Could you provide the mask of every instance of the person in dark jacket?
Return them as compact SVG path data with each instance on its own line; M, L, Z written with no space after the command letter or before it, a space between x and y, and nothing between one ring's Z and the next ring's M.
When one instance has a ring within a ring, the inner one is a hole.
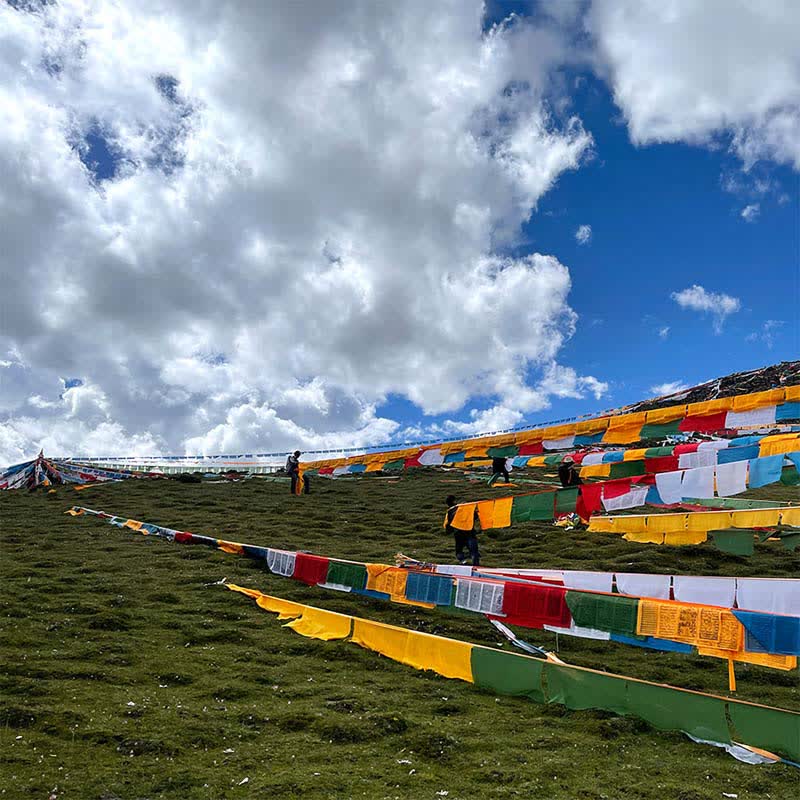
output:
M492 486L500 477L504 477L506 483L510 483L510 478L506 463L506 459L502 457L496 457L492 459L492 466L493 474L489 482L489 486Z
M578 469L572 457L566 456L558 468L558 476L563 487L569 487L581 485L582 481L579 475Z
M449 495L446 499L447 509L446 532L454 536L456 558L460 564L465 565L471 557L473 566L480 566L480 555L477 537L474 529L466 531L455 528L452 524L458 509L458 504L455 496ZM466 547L468 554L464 552Z
M291 494L297 494L297 483L300 477L299 462L301 452L298 450L287 458L285 469L291 480L291 486L290 490ZM304 493L310 493L310 486L306 475L304 478Z

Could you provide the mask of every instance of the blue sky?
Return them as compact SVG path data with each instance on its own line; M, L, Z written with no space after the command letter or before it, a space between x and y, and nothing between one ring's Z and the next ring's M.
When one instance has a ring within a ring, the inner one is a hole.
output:
M800 352L800 61L796 44L800 7L690 4L667 7L657 0L597 0L537 4L488 2L376 4L349 0L309 16L303 4L197 7L167 0L158 13L129 0L86 8L76 0L53 4L0 4L0 91L8 123L0 126L0 201L8 211L0 243L6 256L5 290L0 303L0 463L18 461L43 447L52 454L243 452L369 446L416 436L455 436L555 420L636 402L665 384L684 385L797 357Z
M652 395L652 388L667 383L697 384L713 378L800 357L800 176L787 166L761 161L744 174L740 163L727 149L724 135L713 148L672 143L635 146L606 85L587 72L569 72L572 106L594 137L594 155L578 170L563 174L522 229L524 243L512 250L516 255L534 250L553 254L570 266L572 281L570 304L581 317L575 333L565 346L562 359L580 372L600 376L611 385L607 397L602 400L561 398L555 407L526 416L525 422L533 424L636 402ZM725 318L721 332L715 332L711 314L682 309L670 295L695 284L741 299L741 310ZM413 422L419 417L416 407L395 397L381 409L390 416ZM592 226L591 240L585 245L575 239L580 225ZM752 222L740 215L750 204L758 204L760 211ZM473 407L489 407L491 399ZM757 182L770 185L760 192ZM519 14L527 4L517 4Z

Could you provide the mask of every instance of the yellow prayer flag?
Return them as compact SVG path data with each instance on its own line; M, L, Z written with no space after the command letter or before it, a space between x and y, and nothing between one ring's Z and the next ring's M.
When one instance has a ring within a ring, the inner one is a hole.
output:
M711 530L720 530L731 526L731 512L718 511L716 512L701 512L691 513L687 515L687 530L698 532L707 532Z
M686 529L687 514L656 514L648 515L647 520L647 530L673 533L682 531Z
M407 640L403 663L421 669L431 670L444 677L460 679L472 683L471 655L472 645L464 642L412 631Z
M800 438L795 434L767 437L759 442L759 456L762 457L787 453L795 452L800 450Z
M639 440L643 423L636 422L625 426L613 427L609 426L609 428L604 434L602 439L603 443L618 444L628 444Z
M732 512L732 526L738 528L770 528L778 525L780 517L781 509L776 508L772 509L764 509L742 510Z
M233 584L224 584L229 590L238 592L244 594L253 598L258 598L262 596L262 594L260 591L252 589L245 587L241 587L237 585Z
M568 436L575 435L576 431L576 423L570 423L561 425L546 427L542 432L542 439L555 440L564 438Z
M795 385L793 386L785 387L784 392L785 392L784 401L789 402L800 401L800 385Z
M298 616L302 613L304 606L300 604L265 595L261 595L255 599L258 606L270 612L277 613L280 620L293 618Z
M301 635L313 638L325 640L344 639L350 635L353 617L325 610L305 606L301 616L296 618L285 625Z
M678 406L672 406L665 408L651 410L646 412L646 424L664 424L686 416L687 405L680 405Z
M734 661L753 664L770 668L788 671L797 667L797 656L778 655L763 653L754 653L742 650L732 651L722 649L701 647L698 651L698 655L730 659Z
M607 429L611 418L609 417L598 418L580 421L576 423L575 431L576 435L589 435L603 431Z
M514 438L513 443L519 446L532 443L533 442L539 442L543 439L541 430L530 430L528 431L522 431L514 434Z
M706 416L730 410L733 404L733 397L720 398L693 403L688 404L687 409L687 416Z
M465 453L465 459L472 459L485 458L487 455L487 449L486 445L481 447L475 447L468 449Z
M622 538L628 541L639 543L644 543L663 544L665 534L646 530L641 532L629 532L624 534Z
M610 417L609 428L625 428L637 425L644 425L646 420L646 412L632 412Z
M479 502L476 507L477 513L479 519L481 530L488 530L494 528L494 509L495 501L490 500Z
M607 477L610 475L611 465L610 463L589 465L579 467L579 473L581 478L598 477Z
M298 616L303 613L305 607L301 604L296 603L272 596L266 595L256 590L251 589L233 584L226 584L227 588L254 598L259 606L265 610L278 614L280 619L284 619Z
M358 618L354 618L352 641L367 649L380 653L394 660L402 663L406 648L409 631L404 629Z
M693 604L686 604L674 601L653 600L641 598L637 613L637 634L695 645L737 651L741 649L744 639L744 627L729 610Z
M674 546L698 545L707 541L708 536L707 532L703 531L698 532L685 530L686 531L665 532L664 539L664 544Z
M129 528L135 531L139 531L144 523L140 521L129 519L125 522L123 527Z
M449 442L441 445L439 449L442 455L444 456L460 452L466 449L464 442Z
M418 669L430 669L446 677L459 678L468 682L473 682L471 666L471 644L413 631L397 627L355 618L352 641L366 648L382 654L391 659Z
M592 516L589 520L588 530L591 532L607 532L612 533L617 532L616 523L617 517L601 516Z
M375 563L366 563L367 577L366 589L374 591L385 591L379 587L379 583L383 586L385 573L398 569L390 565Z
M742 395L738 395L733 398L733 411L744 411L751 410L777 404L783 402L785 395L785 388L778 388L756 393Z
M494 501L493 520L495 528L503 528L511 526L511 514L513 497L507 497L498 499Z
M780 524L787 526L800 527L800 507L793 508L785 508L781 510L780 517Z
M452 521L451 526L459 530L471 531L474 525L475 503L467 503L459 505Z
M615 532L638 533L642 533L647 530L646 523L647 517L642 515L621 515L615 517Z
M638 448L636 449L630 449L625 451L623 457L623 461L633 461L642 460L645 458L646 448Z

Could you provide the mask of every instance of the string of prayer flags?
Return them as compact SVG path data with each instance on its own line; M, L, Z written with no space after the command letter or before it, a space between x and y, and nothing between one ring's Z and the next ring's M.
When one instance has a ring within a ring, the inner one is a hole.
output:
M471 459L531 456L530 466L542 464L534 459L543 452L602 444L616 444L625 445L665 438L680 433L718 434L725 431L770 426L778 422L800 420L800 397L797 385L754 393L645 411L635 411L512 433L502 433L402 450L391 450L363 455L306 462L304 468L327 474L337 475L399 468L399 462L403 461L403 468L469 463ZM800 450L796 434L792 434L794 442L775 441L773 437L767 436L758 455L763 456ZM603 476L609 473L598 470L590 474ZM599 466L588 463L585 468Z
M682 730L693 738L723 745L737 743L795 762L800 761L800 713L664 685L482 646L295 604L286 607L285 602L229 583L226 588L254 598L262 609L281 611L301 622L287 625L295 631L314 638L347 640L400 663L422 670L430 670L445 677L462 680L494 694L525 697L534 702L563 705L573 710L596 709L641 718L660 730Z
M675 644L696 645L699 653L783 669L795 668L800 628L800 580L672 576L616 575L608 572L548 570L475 571L466 566L418 569L380 564L364 564L237 543L161 527L82 508L72 508L72 516L91 514L104 518L111 524L147 535L161 536L176 543L202 544L225 552L259 559L276 574L321 587L426 608L453 607L501 619L510 624L586 638L605 639L663 650L681 651ZM734 626L736 640L703 633L715 624L723 632ZM297 623L303 634L321 624L317 618ZM732 617L736 604L751 615L744 618ZM644 613L642 603L655 603ZM780 652L768 652L771 646Z

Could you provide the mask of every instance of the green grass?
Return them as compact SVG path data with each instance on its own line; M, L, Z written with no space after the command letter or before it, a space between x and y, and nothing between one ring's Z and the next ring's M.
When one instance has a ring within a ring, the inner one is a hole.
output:
M391 562L394 553L453 563L452 544L441 528L445 495L454 492L462 501L506 494L504 489L420 469L397 482L367 478L315 482L313 496L291 497L282 483L263 481L221 484L133 481L76 492L60 487L55 494L0 493L1 558L0 797L93 799L134 798L491 798L720 800L725 792L744 798L794 799L800 772L787 766L755 767L740 764L721 751L692 743L684 735L660 733L635 720L493 696L466 684L410 669L346 642L319 642L296 635L249 600L213 584L222 579L329 609L495 646L499 635L482 619L387 604L309 587L269 575L248 559L144 537L95 519L65 517L63 511L74 503L202 534L353 559ZM523 566L730 575L798 576L800 558L771 543L759 545L750 559L724 555L710 546L674 548L631 544L613 535L565 532L544 523L530 523L480 536L485 566ZM726 665L720 661L560 637L560 657L573 663L723 694L727 692ZM797 674L737 665L738 697L800 710ZM798 490L775 485L746 495L779 500L798 499ZM553 634L520 630L527 640L553 648Z

